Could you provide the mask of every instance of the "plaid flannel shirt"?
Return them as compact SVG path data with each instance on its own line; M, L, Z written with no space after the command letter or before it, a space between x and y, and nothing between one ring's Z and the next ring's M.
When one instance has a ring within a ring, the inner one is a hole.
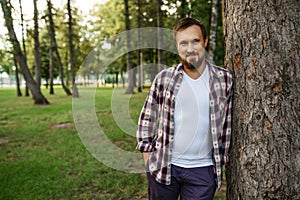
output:
M155 78L152 84L141 112L138 124L138 129L136 135L138 143L136 148L142 152L151 152L147 165L147 169L155 178L160 183L168 185L171 183L171 163L172 147L174 139L174 120L175 98L182 81L182 63L175 67L171 67L160 72ZM210 107L210 131L213 143L213 158L218 188L221 186L222 174L222 165L228 162L228 152L230 144L231 134L231 117L232 97L233 93L232 86L233 85L232 76L227 70L210 64L208 64L210 75L210 81L209 79L210 89L209 101Z

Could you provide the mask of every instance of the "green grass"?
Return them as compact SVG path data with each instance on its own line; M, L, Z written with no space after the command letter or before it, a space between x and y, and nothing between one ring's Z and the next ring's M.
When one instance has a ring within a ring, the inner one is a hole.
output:
M0 145L0 199L126 199L139 198L146 195L146 187L147 183L143 175L120 172L107 167L98 161L89 153L81 142L74 125L63 128L51 128L53 124L73 123L72 108L72 98L65 95L62 90L56 89L54 96L46 95L51 104L47 106L41 106L33 105L32 99L27 97L16 97L14 89L6 89L0 88L0 138L2 139ZM101 89L96 96L97 101L96 108L97 113L101 113L102 125L103 129L112 129L114 141L120 140L124 135L117 127L111 119L112 117L110 112L106 112L104 117L102 111L109 111L111 89ZM135 146L135 140L132 136L127 144L121 144L124 146ZM48 94L45 90L43 94Z
M16 93L14 89L0 88L0 199L120 199L140 199L147 196L147 182L146 177L142 174L133 174L117 171L106 166L93 157L83 145L75 128L73 120L72 105L72 97L67 97L61 89L55 88L56 95L48 95L46 90L42 90L51 104L46 106L42 106L34 105L31 97L16 97ZM124 133L116 124L112 115L111 108L111 99L112 89L103 88L97 89L96 98L96 111L101 127L105 133L111 133L106 136L118 146L126 150L134 151L136 143L135 138ZM136 123L146 95L146 92L133 95L130 100L130 115L134 121ZM54 124L70 123L70 126L59 128L52 128ZM215 199L224 199L224 197L219 197Z

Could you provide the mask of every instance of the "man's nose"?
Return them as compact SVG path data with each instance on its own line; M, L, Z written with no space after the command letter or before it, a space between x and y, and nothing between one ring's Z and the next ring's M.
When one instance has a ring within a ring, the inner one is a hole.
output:
M191 42L189 42L188 45L187 51L189 52L193 52L194 50L194 48Z

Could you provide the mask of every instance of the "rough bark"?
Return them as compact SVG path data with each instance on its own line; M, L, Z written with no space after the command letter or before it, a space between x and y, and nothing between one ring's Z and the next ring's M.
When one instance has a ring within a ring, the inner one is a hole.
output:
M51 46L51 47L53 51L56 56L58 64L60 77L62 87L65 92L68 96L71 96L72 94L68 87L65 85L64 80L64 72L62 63L60 54L58 50L58 47L55 34L55 28L53 18L52 9L52 5L51 0L47 0L48 10L49 27L50 31L50 38L52 42L50 43L54 46Z
M70 61L71 71L72 81L73 93L73 97L79 97L79 95L77 87L75 81L75 64L74 60L75 56L74 53L73 36L72 19L71 2L71 0L68 0L67 5L69 19L68 20L68 29L69 39L70 57Z
M130 42L131 40L130 33L127 31L126 35L127 53L127 64L128 82L128 86L125 93L128 94L133 94L134 92L134 87L133 76L134 76L131 64L131 52L130 54L131 47ZM131 30L130 29L129 10L128 0L124 0L125 10L125 22L126 30Z
M216 45L216 40L218 24L218 14L219 0L212 0L212 4L211 19L211 26L210 31L209 46L208 53L211 60L214 60L214 56Z
M300 113L300 101L299 97L300 91L300 65L300 41L299 32L300 6L297 0L254 1L246 0L224 0L224 15L225 43L226 49L225 66L231 69L235 77L234 92L233 125L232 140L230 154L230 162L227 168L227 199L300 199Z
M39 88L41 85L41 67L40 50L39 33L38 16L37 4L37 0L33 0L34 8L34 50L35 68L35 79Z
M36 104L49 104L48 100L44 97L36 83L33 78L28 68L26 61L26 59L21 49L20 44L16 36L13 26L13 22L11 12L11 6L9 1L5 0L0 1L5 20L6 26L8 30L9 36L9 38L11 42L13 47L14 53L21 69L23 75L27 85L33 97L35 105Z

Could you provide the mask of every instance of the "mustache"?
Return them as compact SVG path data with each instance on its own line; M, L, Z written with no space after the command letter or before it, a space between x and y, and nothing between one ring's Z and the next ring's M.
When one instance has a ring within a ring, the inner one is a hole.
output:
M195 52L191 52L189 53L188 54L187 52L186 57L191 56L195 56L199 55Z

